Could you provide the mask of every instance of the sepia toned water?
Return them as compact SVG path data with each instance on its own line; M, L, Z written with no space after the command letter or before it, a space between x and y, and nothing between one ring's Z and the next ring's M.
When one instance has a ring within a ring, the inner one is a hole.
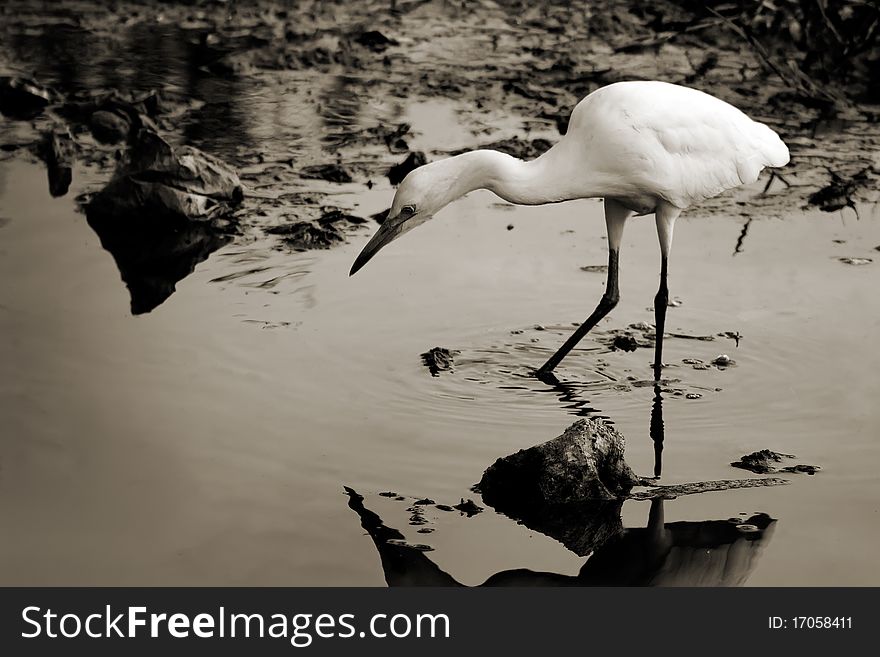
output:
M660 261L652 218L635 219L627 225L621 257L621 303L557 370L560 386L549 386L529 376L592 310L604 287L604 274L580 269L607 261L600 201L512 208L486 192L473 193L385 250L354 278L347 273L376 224L370 224L334 250L297 253L256 232L217 248L151 313L131 315L131 298L115 261L76 205L77 194L100 187L108 173L95 165L77 164L68 196L50 198L44 166L23 154L0 160L0 585L385 585L381 557L342 487L349 486L364 497L363 505L409 541L432 548L422 554L457 582L474 586L503 571L523 569L574 577L586 562L554 540L487 509L472 517L427 505L423 525L410 525L412 500L425 497L450 506L467 497L484 506L470 488L496 459L552 438L581 416L606 417L627 437L626 460L639 475L653 474L656 446L649 434L654 396L648 347L629 353L609 349L608 333L652 318ZM678 220L669 278L670 294L682 302L666 316L669 333L713 337L713 341L671 337L665 343L662 480L666 484L749 477L729 463L764 447L798 457L791 462L822 466L817 475L789 475L789 486L706 493L663 502L663 519L678 545L650 584L877 585L880 398L880 306L877 302L880 214L873 206L829 214L792 208L782 219L755 215L743 238L743 217L689 214ZM223 105L229 88L191 90L206 102L201 121L188 128L187 141L234 161L241 148L314 150L294 99L259 86L238 92L236 105ZM400 116L414 125L413 149L469 147L455 104L442 99L402 104ZM712 546L679 536L712 521L759 513L776 520L759 543ZM365 217L389 206L393 191L385 180L370 189L359 182L334 189L335 202ZM454 371L431 377L418 356L434 345L456 350ZM651 502L627 501L622 511L625 528L645 528ZM710 361L721 353L735 360L734 368L695 370L682 359ZM386 110L365 101L354 122ZM108 71L78 70L87 85ZM840 257L874 258L861 267L843 263ZM6 138L18 128L4 119L0 131ZM271 110L275 123L250 119ZM180 73L159 68L157 78Z

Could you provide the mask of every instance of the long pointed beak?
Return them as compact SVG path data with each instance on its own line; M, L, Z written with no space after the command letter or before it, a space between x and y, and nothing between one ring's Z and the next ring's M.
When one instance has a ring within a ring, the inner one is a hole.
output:
M404 227L405 220L401 220L399 215L395 217L387 217L376 233L365 246L357 257L350 270L350 277L358 271L382 248L405 232Z

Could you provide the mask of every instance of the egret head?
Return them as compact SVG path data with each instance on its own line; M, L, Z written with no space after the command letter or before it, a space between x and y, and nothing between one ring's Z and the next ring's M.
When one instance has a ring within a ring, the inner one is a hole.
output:
M351 276L365 265L381 248L417 226L432 218L434 214L463 193L457 184L459 166L452 162L458 158L449 158L424 165L410 172L401 183L397 190L391 207L383 224L357 257L350 271Z

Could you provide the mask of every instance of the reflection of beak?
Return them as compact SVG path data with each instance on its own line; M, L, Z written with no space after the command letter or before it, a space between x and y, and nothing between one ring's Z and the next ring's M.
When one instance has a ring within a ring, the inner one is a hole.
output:
M350 270L350 276L355 274L359 270L383 247L407 231L412 226L406 226L407 220L398 216L394 217L388 217L382 224L376 233L365 246L356 259Z

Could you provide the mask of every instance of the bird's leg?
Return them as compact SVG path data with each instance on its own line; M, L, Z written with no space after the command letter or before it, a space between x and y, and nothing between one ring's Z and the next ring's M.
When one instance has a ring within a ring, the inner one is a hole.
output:
M662 349L666 315L669 297L667 283L668 260L672 241L674 222L680 212L678 208L666 203L660 203L656 211L656 221L661 250L661 264L660 285L654 301L656 334L655 347L655 358L653 368L655 382L660 380L662 368Z
M659 381L661 376L662 364L662 352L663 338L665 327L665 321L668 304L667 269L667 258L663 256L661 264L661 273L660 286L654 301L656 334L655 347L655 357L653 367L655 381Z
M608 236L609 257L608 262L608 273L605 292L594 311L535 374L540 379L552 378L552 372L563 359L583 338L591 329L615 307L619 300L618 277L618 259L624 224L627 218L632 215L632 211L612 199L605 199L605 206L606 225Z

